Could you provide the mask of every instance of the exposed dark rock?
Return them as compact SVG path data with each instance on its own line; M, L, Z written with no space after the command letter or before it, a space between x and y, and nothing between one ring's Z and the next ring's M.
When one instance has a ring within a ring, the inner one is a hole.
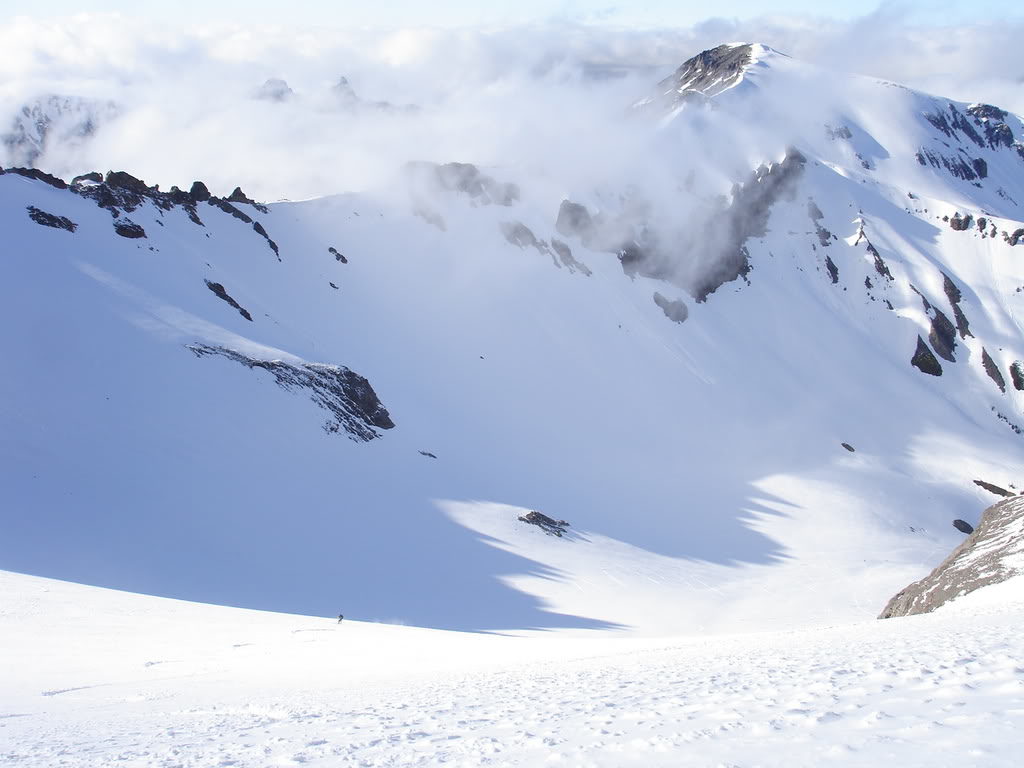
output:
M1024 391L1024 361L1015 361L1010 367L1011 378L1014 388L1019 391Z
M519 516L517 520L527 523L538 526L548 534L560 537L565 533L570 524L563 520L556 520L545 515L537 511L531 511L526 514Z
M1024 547L1024 497L1017 497L999 502L985 510L977 527L943 562L925 578L906 587L891 599L878 618L886 618L931 612L951 600L986 586L999 583L1019 574L1022 569L1016 564Z
M987 374L995 383L1001 391L1005 393L1006 389L1006 382L999 368L995 362L983 346L982 353L982 358L983 366Z
M207 201L209 205L214 206L247 224L253 224L253 219L238 209L233 205L217 197L210 197Z
M339 288L339 286L334 283L329 281L329 284L333 289L338 290Z
M578 271L588 277L592 275L591 269L581 262L575 259L569 246L556 238L552 238L551 243L551 247L563 265L571 272Z
M271 239L263 226L260 222L254 222L253 227L254 231L265 239L271 249L278 258L280 262L279 248L275 241Z
M126 219L118 219L114 221L115 232L119 235L126 238L133 239L146 238L146 234L143 227Z
M969 322L960 306L960 302L962 299L962 294L953 281L943 272L943 288L949 302L953 309L957 329L960 334L961 338L965 339L969 336L974 337L969 328Z
M893 278L885 262L875 247L868 240L867 245L867 252L872 255L876 272L887 280L892 282Z
M204 202L210 200L211 194L205 184L201 181L194 181L189 191L189 195L194 202Z
M808 200L808 216L816 226L816 233L819 239L819 242L822 247L830 247L832 240L832 232L821 226L820 222L823 218L823 214L820 209L813 200Z
M968 158L970 163L958 155L952 157L927 149L921 148L915 156L921 165L929 165L938 169L944 168L954 177L970 182L974 182L985 176L978 176L981 170L987 175L987 165L983 160Z
M950 220L950 228L956 231L967 231L971 226L973 218L971 214L967 214L962 217L957 211Z
M436 455L428 451L419 450L418 453L423 456L428 458L437 459Z
M510 222L501 222L500 227L503 235L508 242L521 248L533 247L538 250L542 250L540 242L529 228L520 222L516 221Z
M84 184L85 182L89 182L97 184L103 183L103 175L95 171L75 176L72 180L71 184L74 185Z
M475 165L467 163L449 163L442 165L426 162L409 163L406 168L414 180L425 182L429 187L458 192L469 197L474 204L510 206L520 200L520 190L516 184L499 182L492 177L481 172ZM427 195L431 194L431 190L427 189Z
M228 202L246 204L253 206L262 213L267 213L268 211L267 207L246 196L242 191L240 187L236 187L227 199Z
M670 111L685 103L701 103L736 84L751 61L752 49L750 45L723 45L702 52L684 62L673 74L659 82L654 96L637 104L637 108Z
M12 167L6 169L6 173L11 173L32 179L37 180L59 189L67 189L68 185L61 179L57 177L34 168Z
M683 323L688 317L688 309L685 303L680 300L670 300L656 291L653 296L654 301L662 310L667 318L677 323Z
M853 446L845 442L842 442L841 444L843 448L850 452L855 452L855 450Z
M256 92L255 96L259 99L281 103L289 100L295 96L294 92L283 79L277 78L269 78L264 83Z
M228 294L222 284L205 280L207 287L216 295L238 311L243 317L251 322L253 320L251 314L244 308L233 298Z
M974 527L970 524L960 519L956 519L951 523L956 529L966 534L970 534L974 532Z
M1013 492L991 483L981 480L973 480L974 484L995 495L1009 498L1016 496Z
M277 360L256 359L230 349L202 344L194 344L187 347L198 357L218 355L237 362L251 369L257 368L271 372L279 386L288 391L304 390L315 404L329 412L332 417L324 426L325 431L332 434L343 432L356 441L368 441L382 436L379 431L394 428L394 423L367 379L343 366L304 362L295 364Z
M910 363L924 373L935 376L942 376L942 367L922 338L918 335L916 350Z
M347 258L333 247L328 247L328 252L335 256L336 260L346 265L348 262Z
M579 237L585 246L589 246L594 233L594 224L591 215L585 206L566 200L561 203L555 225L556 231L564 237Z
M1007 241L1010 246L1015 246L1024 236L1024 228L1019 228L1007 237Z
M767 225L772 205L779 199L792 199L799 179L806 163L805 155L791 147L782 162L758 168L747 183L734 186L732 202L725 214L726 240L721 253L707 255L711 262L702 264L699 274L687 288L699 303L724 284L745 276L750 272L749 253L745 245L748 239L767 235Z
M74 233L78 226L73 221L66 217L51 214L33 206L27 206L28 216L36 223L44 226L66 230L66 231Z
M931 319L929 335L929 342L939 355L950 362L955 362L954 352L956 345L956 330L945 314L931 304L928 300L912 283L910 287L921 298L925 311Z
M826 124L825 127L826 136L832 140L836 140L840 139L844 140L848 140L852 139L852 133L847 125L841 125L836 127Z
M839 272L837 267L830 257L826 256L825 261L826 268L829 274L832 283L834 284L838 283L839 277Z
M873 287L873 285L869 277L866 276L864 282L865 287L869 292Z

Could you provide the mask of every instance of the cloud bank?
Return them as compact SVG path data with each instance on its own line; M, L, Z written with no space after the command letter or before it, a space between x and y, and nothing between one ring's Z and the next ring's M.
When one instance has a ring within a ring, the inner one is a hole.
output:
M408 160L467 161L585 183L595 164L612 176L641 162L631 144L638 127L627 119L627 105L650 92L651 86L696 52L732 40L758 41L817 65L880 77L956 99L994 103L1018 113L1024 112L1024 61L1014 54L1024 23L983 23L940 28L910 25L898 12L884 9L850 23L811 18L773 17L744 21L711 19L686 29L636 30L558 22L509 28L477 29L320 29L220 24L184 29L116 16L81 16L47 22L24 17L0 27L0 134L24 106L53 93L117 106L114 118L102 113L87 140L50 142L36 164L65 177L92 170L126 169L154 184L186 186L198 177L223 194L237 184L262 199L300 198L385 185ZM294 93L282 101L255 97L268 78L284 79ZM66 134L78 131L81 115L64 116ZM344 75L358 100L334 87Z

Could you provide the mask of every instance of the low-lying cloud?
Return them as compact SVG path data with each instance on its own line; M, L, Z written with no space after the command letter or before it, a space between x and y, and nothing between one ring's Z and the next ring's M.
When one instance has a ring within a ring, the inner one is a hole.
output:
M850 23L806 18L712 19L687 29L633 30L555 22L514 28L351 30L224 25L179 29L117 16L83 16L51 22L22 18L0 27L0 134L23 106L53 93L117 107L91 121L92 135L47 144L36 165L65 177L92 170L125 169L153 184L186 186L197 177L224 194L237 184L262 199L299 198L383 186L410 160L467 161L506 169L510 179L527 172L553 179L556 186L580 188L653 164L649 151L638 147L648 129L628 119L628 106L695 52L732 40L758 41L816 64L888 79L961 100L989 102L1024 113L1024 62L1014 54L1024 23L979 24L937 29L910 25L895 12L884 10ZM281 101L254 97L268 78L283 78L295 94ZM354 102L333 87L345 76L360 101ZM78 130L81 115L63 116L65 136Z

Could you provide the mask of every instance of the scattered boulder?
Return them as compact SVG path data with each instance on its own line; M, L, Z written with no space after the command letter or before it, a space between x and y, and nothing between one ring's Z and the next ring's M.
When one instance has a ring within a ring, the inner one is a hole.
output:
M118 219L114 221L115 232L119 235L126 238L133 239L146 238L146 234L143 227L126 219Z
M970 524L960 519L956 519L951 523L956 529L966 534L970 534L974 532L974 527Z
M826 256L825 261L826 269L833 284L837 284L839 280L839 271L835 263L831 259L830 257Z
M959 212L955 212L949 221L950 228L955 231L967 231L971 226L973 217L969 214L965 214L962 218Z
M66 217L51 214L33 206L27 206L28 216L35 222L40 225L64 230L74 233L78 226L73 221Z
M688 317L688 309L685 303L681 300L670 300L656 291L653 296L654 303L660 307L668 319L676 323L683 323Z
M977 527L946 559L925 578L907 586L892 598L878 617L882 619L930 612L950 601L986 586L999 583L1024 572L1024 497L1016 496L999 502L985 510Z
M851 453L855 451L854 447L848 443L842 441L841 446Z
M916 350L911 360L911 364L924 373L934 376L942 376L942 368L935 356L920 336L918 336Z
M347 264L348 262L347 258L333 247L328 248L329 253L335 256L336 260L343 264Z
M1010 246L1014 246L1024 238L1024 228L1019 228L1007 236L1007 241Z
M421 450L417 452L423 456L428 458L437 459L437 456L431 452L422 450Z
M251 314L244 308L232 297L228 294L222 284L205 280L206 286L216 295L238 311L246 319L251 322L253 321Z
M556 520L547 516L540 512L534 510L518 517L519 521L538 526L547 534L562 537L565 533L570 524L563 520Z
M1024 361L1015 361L1010 367L1011 378L1014 388L1019 391L1024 391Z

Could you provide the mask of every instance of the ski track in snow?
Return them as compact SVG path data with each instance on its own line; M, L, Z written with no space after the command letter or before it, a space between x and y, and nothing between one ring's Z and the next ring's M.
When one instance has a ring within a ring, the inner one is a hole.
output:
M4 613L3 658L31 665L33 678L69 674L65 690L38 690L20 684L0 695L0 763L13 766L258 766L297 765L412 766L455 765L877 765L897 759L901 765L1013 765L1024 740L1024 648L1019 629L1023 606L1020 580L994 588L1014 599L1002 604L965 599L933 615L820 629L666 641L502 637L473 635L252 612L133 596L49 582L49 590L28 612L18 606ZM39 649L32 639L52 607L55 619L68 588L75 604L91 606L83 619L69 621L65 656ZM149 663L135 665L134 680L123 677L130 660L96 646L120 642L135 655L180 644L182 673ZM379 649L352 661L345 646L361 637ZM250 643L226 644L221 633L226 629ZM412 673L401 667L426 648ZM26 584L30 578L7 574L7 584ZM117 626L127 609L133 619L126 630ZM79 684L84 668L95 682ZM249 652L245 663L226 661Z

